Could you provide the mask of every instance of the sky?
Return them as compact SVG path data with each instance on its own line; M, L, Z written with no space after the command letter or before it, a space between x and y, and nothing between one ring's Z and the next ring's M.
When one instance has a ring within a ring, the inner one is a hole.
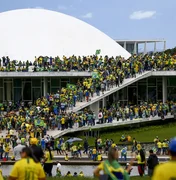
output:
M92 25L105 33L114 39L142 40L145 39L165 39L167 42L167 48L172 48L176 46L176 38L175 34L176 20L176 15L175 10L176 4L176 0L0 0L0 12L17 9L28 8L38 8L47 9L51 10L56 11L70 15L82 20ZM158 50L164 47L161 43L157 47ZM151 44L150 46L147 48L151 48Z

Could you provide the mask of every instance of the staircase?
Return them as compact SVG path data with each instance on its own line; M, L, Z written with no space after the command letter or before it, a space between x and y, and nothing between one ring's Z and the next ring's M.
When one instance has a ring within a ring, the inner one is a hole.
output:
M106 97L119 90L126 87L127 86L128 86L140 80L151 76L152 74L152 72L150 71L146 71L148 72L144 72L144 73L139 75L138 73L136 76L136 78L132 78L124 79L123 85L122 83L119 87L117 87L115 86L108 91L105 91L104 94L100 93L100 96L97 96L94 92L94 97L90 99L92 100L88 102L86 101L82 102L78 102L76 103L76 107L73 108L73 110L70 110L69 108L68 112L75 112L79 111L84 108L91 105L92 104L104 98L105 97Z

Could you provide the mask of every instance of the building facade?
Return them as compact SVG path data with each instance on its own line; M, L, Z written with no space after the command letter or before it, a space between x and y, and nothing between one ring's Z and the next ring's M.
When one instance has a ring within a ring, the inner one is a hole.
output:
M22 101L26 102L33 101L33 103L36 99L46 95L48 93L56 93L61 87L66 87L67 83L71 83L75 84L78 80L82 81L84 77L91 77L91 73L85 72L73 72L69 74L63 72L61 77L61 72L57 73L57 76L52 75L53 73L46 72L48 76L44 77L42 72L42 76L35 73L33 73L31 77L29 72L28 78L24 76L22 77L17 76L15 77L0 77L0 102L11 101L17 102ZM165 102L168 100L176 101L176 80L175 76L154 76L142 79L123 88L98 101L99 107L103 107L114 102L120 102L120 104L127 105L141 104L143 102L148 102L152 103L161 102ZM81 74L84 73L84 76Z

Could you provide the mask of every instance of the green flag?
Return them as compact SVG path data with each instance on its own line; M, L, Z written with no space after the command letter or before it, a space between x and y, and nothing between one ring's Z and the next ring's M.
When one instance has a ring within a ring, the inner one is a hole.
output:
M93 72L92 75L92 79L98 79L99 77L99 76L98 72Z
M67 84L67 88L73 90L77 89L76 88L76 85L72 84Z
M102 52L101 51L99 48L98 51L97 49L95 54L98 55Z

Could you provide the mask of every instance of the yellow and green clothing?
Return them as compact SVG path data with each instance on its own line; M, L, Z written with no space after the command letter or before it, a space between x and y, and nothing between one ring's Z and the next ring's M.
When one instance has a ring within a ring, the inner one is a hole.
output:
M173 160L169 161L169 162L158 165L155 169L154 172L152 179L153 180L170 180L174 179L172 180L176 179L176 161L172 161Z
M121 179L128 180L129 180L129 176L127 172L127 171L124 170L116 160L112 161L111 163L107 160L103 162L98 165L99 170L103 170L105 172L103 173L109 175L110 178L108 179L115 180Z

